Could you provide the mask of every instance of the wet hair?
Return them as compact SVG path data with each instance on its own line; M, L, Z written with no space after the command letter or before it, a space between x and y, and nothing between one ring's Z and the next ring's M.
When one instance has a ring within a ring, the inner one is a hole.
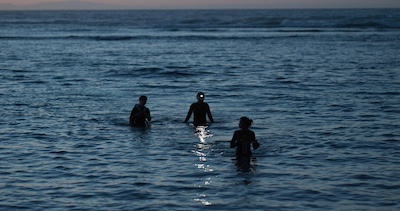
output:
M147 101L147 96L140 96L139 99L140 101L144 100Z
M253 121L254 120L247 118L249 117L242 117L241 116L240 121L244 126L249 127L252 125Z

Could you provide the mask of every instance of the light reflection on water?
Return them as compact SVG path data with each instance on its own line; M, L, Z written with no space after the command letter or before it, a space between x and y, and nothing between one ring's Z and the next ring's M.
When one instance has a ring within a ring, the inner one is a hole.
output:
M207 128L207 126L198 126L196 127L195 136L199 139L199 143L196 144L197 149L192 151L199 159L199 163L196 164L196 167L201 170L205 172L213 172L214 170L210 165L206 163L207 161L207 154L210 153L211 145L205 140L213 136ZM199 193L197 198L194 199L195 202L201 202L203 205L208 206L212 205L212 202L207 198L208 196L204 193ZM212 177L209 176L202 179L203 184L202 184L198 186L200 189L205 186L208 186L212 184Z

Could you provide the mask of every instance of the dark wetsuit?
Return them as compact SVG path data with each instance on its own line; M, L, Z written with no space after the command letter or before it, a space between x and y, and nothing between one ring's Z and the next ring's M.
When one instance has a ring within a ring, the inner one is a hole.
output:
M214 122L212 117L210 109L208 104L204 102L196 102L191 105L186 118L185 121L186 123L190 118L192 113L194 113L194 115L193 122L195 126L199 126L206 125L207 123L206 118L206 114L211 122Z
M136 104L132 110L131 112L130 119L130 125L134 127L146 127L146 121L151 121L151 119L150 110L146 107L145 106L143 107L138 104Z
M251 144L256 142L255 134L253 131L249 130L239 130L235 131L232 139L230 143L230 147L232 148L236 147L236 155L239 156L250 156L251 154Z

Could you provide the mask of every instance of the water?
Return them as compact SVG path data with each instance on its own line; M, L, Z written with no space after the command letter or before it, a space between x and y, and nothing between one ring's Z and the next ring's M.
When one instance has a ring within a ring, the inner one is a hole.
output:
M246 210L400 210L400 127L400 10L235 10L231 11L108 11L0 12L0 103L1 107L0 130L0 210L9 210ZM234 149L229 149L229 142L241 116L247 116L255 120L252 128L262 146L254 152L251 172L236 171ZM204 92L216 122L197 135L193 126L182 123L199 90ZM129 127L128 120L131 108L143 93L149 97L148 104L154 120L149 128L144 130Z

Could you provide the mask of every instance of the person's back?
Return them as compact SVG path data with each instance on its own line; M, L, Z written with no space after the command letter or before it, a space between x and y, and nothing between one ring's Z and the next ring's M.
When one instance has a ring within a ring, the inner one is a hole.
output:
M253 148L256 149L260 146L256 139L255 134L252 130L248 130L252 123L252 120L246 117L242 117L239 124L240 130L235 131L231 141L230 143L230 147L232 148L236 147L236 155L239 156L250 156L251 154L251 145L253 145Z
M151 118L150 111L145 105L147 102L147 97L145 96L141 96L139 99L139 104L136 104L132 110L131 113L129 121L131 126L136 127L146 127L147 123L147 122L151 121Z
M197 125L206 125L207 123L206 117L207 113L210 109L208 104L203 102L201 103L197 102L192 104L193 110L193 115L194 113L193 120L194 124Z
M255 137L255 133L253 131L249 130L237 130L236 132L235 130L234 136L236 141L233 146L234 148L236 145L236 155L240 156L241 155L251 155L251 144L256 141Z

